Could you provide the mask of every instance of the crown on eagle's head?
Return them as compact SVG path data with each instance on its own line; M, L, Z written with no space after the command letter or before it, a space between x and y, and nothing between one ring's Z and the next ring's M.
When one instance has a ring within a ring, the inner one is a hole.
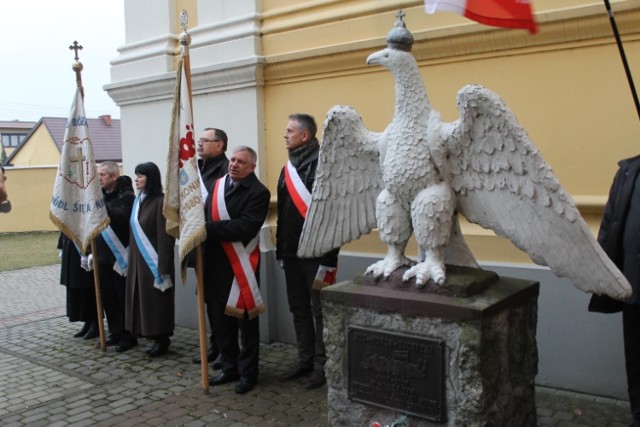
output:
M403 51L410 52L414 41L412 34L407 29L403 19L405 15L403 11L400 9L396 15L397 18L393 28L387 35L387 44L389 48Z

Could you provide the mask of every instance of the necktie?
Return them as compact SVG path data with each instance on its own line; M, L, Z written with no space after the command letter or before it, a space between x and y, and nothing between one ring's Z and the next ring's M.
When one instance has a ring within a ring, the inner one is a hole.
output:
M226 192L228 192L232 190L235 186L235 182L230 178L228 178L227 181L226 188Z

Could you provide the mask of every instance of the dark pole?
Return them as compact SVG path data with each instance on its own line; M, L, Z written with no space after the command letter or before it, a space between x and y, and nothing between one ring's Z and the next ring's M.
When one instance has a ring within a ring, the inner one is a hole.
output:
M622 43L615 20L613 12L610 5L609 0L604 0L607 11L609 18L614 34L619 51L623 64L627 78L632 94L639 119L640 119L640 103L630 70Z

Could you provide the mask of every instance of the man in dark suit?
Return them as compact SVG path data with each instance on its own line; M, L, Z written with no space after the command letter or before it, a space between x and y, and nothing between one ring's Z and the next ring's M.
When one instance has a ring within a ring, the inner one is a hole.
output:
M216 180L227 173L229 161L226 154L228 139L227 135L223 130L215 128L205 128L198 141L197 146L197 152L199 156L198 165L203 182L207 192L212 192ZM222 361L213 333L213 325L211 317L208 315L210 328L210 345L207 354L207 360L209 363L213 362L212 368L219 369L222 365ZM201 363L200 356L198 355L192 358L192 363L197 364ZM193 263L188 265L195 268L195 252L193 255Z
M259 266L259 250L256 246L257 238L268 213L271 193L258 179L254 172L257 160L256 152L249 147L242 146L235 149L229 162L228 175L217 180L205 204L207 238L205 242L204 283L208 315L213 325L213 334L222 357L222 372L208 381L210 385L220 385L240 379L235 388L236 393L243 394L253 389L257 383L259 355L259 325L258 314L264 309L257 287L257 273ZM242 346L237 345L240 334Z
M619 161L619 169L613 181L598 235L598 241L605 251L631 284L633 292L631 297L624 302L615 300L603 295L592 295L588 311L610 313L622 311L625 363L630 407L633 419L631 426L640 427L640 272L640 156Z

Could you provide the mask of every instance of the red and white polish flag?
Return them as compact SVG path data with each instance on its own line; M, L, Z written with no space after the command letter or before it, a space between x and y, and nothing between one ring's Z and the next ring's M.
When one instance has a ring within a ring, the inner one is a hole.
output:
M425 0L425 6L426 12L432 14L438 11L444 11L458 14L475 21L486 25L509 28L516 28L525 29L532 33L537 33L537 25L534 19L530 3L528 0Z

